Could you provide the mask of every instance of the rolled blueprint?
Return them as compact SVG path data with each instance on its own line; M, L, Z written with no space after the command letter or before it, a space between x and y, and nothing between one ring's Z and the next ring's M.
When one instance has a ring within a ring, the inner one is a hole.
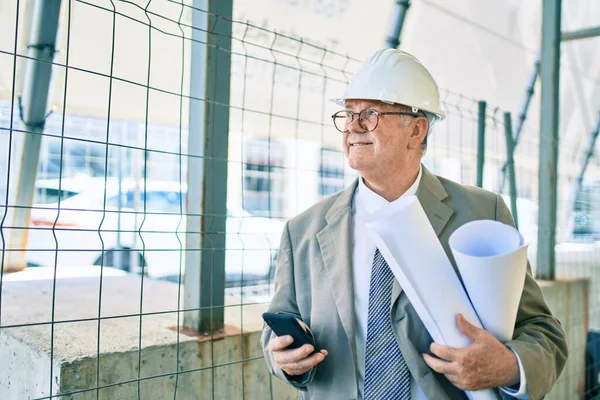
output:
M461 275L465 287L471 301L484 328L501 341L505 342L512 339L513 332L519 304L524 285L527 267L527 248L522 237L516 229L499 221L485 220L468 222L459 228L450 236L449 245Z
M479 328L484 327L476 312L477 305L473 306L424 211L416 196L407 196L382 207L366 219L365 227L376 244L412 305L435 342L459 348L468 346L472 341L460 331L455 318L460 312L471 323ZM455 241L460 244L460 258L468 258L470 263L465 270L467 274L474 270L474 279L467 279L471 282L477 282L483 270L475 267L475 259L481 263L481 254L474 255L471 247L465 244L468 240L471 231L465 230L455 237ZM498 399L493 389L465 393L469 398L475 400ZM490 296L489 288L477 284L472 286L475 299ZM497 313L489 316L494 322L493 326L505 327L504 321L495 321ZM496 329L503 334L507 329ZM506 268L506 274L512 273Z

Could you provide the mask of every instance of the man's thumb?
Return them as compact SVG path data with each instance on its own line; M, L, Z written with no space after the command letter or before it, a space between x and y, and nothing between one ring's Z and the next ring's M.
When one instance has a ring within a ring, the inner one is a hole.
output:
M457 324L461 332L470 338L474 341L478 338L482 330L479 328L473 325L468 321L464 317L462 314L458 314L457 319Z

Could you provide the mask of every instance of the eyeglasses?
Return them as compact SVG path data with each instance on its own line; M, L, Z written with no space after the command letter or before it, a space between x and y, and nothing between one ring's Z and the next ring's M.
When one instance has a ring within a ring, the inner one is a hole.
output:
M385 115L403 115L415 118L422 116L412 112L405 111L391 112L382 112L372 109L366 109L359 112L355 112L347 110L341 110L332 115L333 123L337 130L343 133L347 131L350 124L358 117L358 124L365 132L370 132L376 129L378 125L380 116Z

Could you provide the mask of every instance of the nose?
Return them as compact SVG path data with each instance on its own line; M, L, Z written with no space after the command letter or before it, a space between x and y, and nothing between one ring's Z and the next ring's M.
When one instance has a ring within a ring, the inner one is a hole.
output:
M363 128L359 122L360 120L359 116L355 116L351 122L347 125L347 130L352 133L366 133L367 131Z

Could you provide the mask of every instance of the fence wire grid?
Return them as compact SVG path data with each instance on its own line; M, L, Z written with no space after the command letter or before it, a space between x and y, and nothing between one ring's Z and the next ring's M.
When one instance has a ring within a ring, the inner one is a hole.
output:
M296 398L295 391L269 376L259 343L262 312L270 299L279 241L285 222L321 199L343 189L358 176L345 163L340 134L332 126L330 116L337 108L328 100L340 94L361 61L306 40L202 10L184 2L165 0L135 1L99 1L69 0L63 1L47 117L40 131L24 125L20 85L26 73L30 2L16 0L12 15L2 15L0 21L14 26L13 48L0 47L0 67L10 65L12 81L11 97L0 99L0 173L7 178L0 188L0 235L2 242L0 289L0 399L87 399ZM559 302L550 305L563 324L571 342L571 358L554 391L592 399L600 395L600 197L600 161L593 155L580 190L575 190L588 132L581 137L561 136L558 243L556 247L557 279L589 278L589 310L581 316ZM433 172L464 184L477 184L478 126L486 125L483 187L502 194L509 205L509 186L503 168L507 160L505 111L488 103L482 122L479 113L480 101L442 88L442 104L448 119L437 124L422 163ZM231 48L216 49L231 60L229 103L196 97L190 91L192 76L205 67L192 64L191 49L194 43L209 47L215 43L194 38L193 13L209 14L213 25L202 33L213 37L222 36L223 25L231 27ZM515 151L519 230L530 243L529 254L534 274L538 223L538 137L536 124L527 121ZM186 260L194 253L212 257L217 251L225 254L225 306L185 307ZM227 204L225 232L197 223L213 215L212 211L191 212L186 196L188 187L203 185L202 173L189 165L227 163L227 197L217 199ZM210 103L229 112L227 156L217 158L190 150L190 103ZM20 145L28 134L42 136L33 206L13 200ZM183 324L187 313L224 308L224 331L195 332ZM225 237L225 247L188 248L186 238L211 232ZM27 268L20 272L8 272L11 253L24 254ZM14 225L10 213L25 208L32 214L27 224ZM27 231L27 246L8 247L8 236Z

